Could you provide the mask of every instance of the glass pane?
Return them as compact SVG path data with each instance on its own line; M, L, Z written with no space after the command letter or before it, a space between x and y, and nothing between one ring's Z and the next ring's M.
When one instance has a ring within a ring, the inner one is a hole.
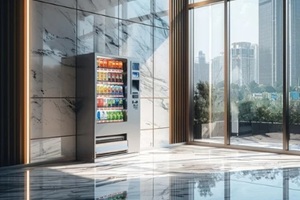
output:
M283 17L282 10L282 1L270 0L238 0L230 2L230 41L231 45L230 54L230 89L231 123L232 127L231 134L231 144L272 148L282 148L282 110L283 106L282 99L282 76L282 67L283 59L282 55L283 51L282 30Z
M300 34L299 36L300 30L300 0L291 0L289 8L290 8L289 22L290 26L289 33L290 39L289 43L290 61L290 67L289 65L290 73L290 114L290 144L290 150L300 150L300 55Z
M194 141L202 141L216 143L224 143L224 61L223 63L224 58L223 54L224 46L223 37L224 39L224 3L220 3L195 9L190 12L191 18L190 24L192 28L192 35L190 43L191 50L193 56L192 60L194 79L193 85L194 91Z

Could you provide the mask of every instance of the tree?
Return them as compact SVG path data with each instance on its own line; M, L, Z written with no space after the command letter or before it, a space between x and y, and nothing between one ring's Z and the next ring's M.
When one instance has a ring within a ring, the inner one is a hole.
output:
M250 101L243 101L245 102L241 102L238 107L239 109L239 119L242 121L246 121L250 122L253 121L254 114L253 112L254 102Z
M290 115L289 120L290 118L290 124L299 124L300 122L300 102L298 101L291 101L290 104Z
M194 95L194 113L195 111L194 118L194 123L199 124L208 123L209 121L209 86L208 82L204 82L200 81L201 82L197 83L196 88Z

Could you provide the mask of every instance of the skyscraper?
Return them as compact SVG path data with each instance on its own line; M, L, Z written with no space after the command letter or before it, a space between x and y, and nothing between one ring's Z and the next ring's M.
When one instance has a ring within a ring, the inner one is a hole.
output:
M232 74L231 79L231 83L235 83L239 85L244 85L250 83L250 82L255 80L255 46L251 45L251 43L247 42L235 42L237 43L232 43L231 48L231 70Z
M299 37L300 31L300 1L298 0L291 0L290 3L289 7L290 11L290 17L289 15L290 21L290 34L289 32L290 40L290 46L289 44L290 50L289 48L290 56L290 84L293 88L297 87L298 89L300 82L300 35Z
M194 82L195 86L199 81L205 82L208 82L209 80L209 65L206 61L206 59L205 54L201 51L199 51L198 54L198 58L195 63L194 66Z
M217 84L223 81L224 81L224 55L223 51L220 55L212 59L212 62L211 77L212 80L211 80L213 84Z
M253 77L255 82L258 83L259 83L259 48L258 44L252 44L252 47L254 51L254 77Z
M282 1L274 0L259 0L259 83L261 84L274 86L282 84L283 76L282 77L283 59L283 5Z

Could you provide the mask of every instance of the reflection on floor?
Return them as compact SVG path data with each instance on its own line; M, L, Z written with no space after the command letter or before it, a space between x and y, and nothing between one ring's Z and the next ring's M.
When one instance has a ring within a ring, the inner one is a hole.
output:
M153 199L157 200L162 199L188 200L197 199L234 199L243 200L262 199L266 200L283 199L300 199L300 156L282 155L270 153L263 153L216 148L187 145L181 145L134 154L121 155L99 159L98 163L72 163L56 165L49 165L21 168L8 168L0 169L0 199L107 199Z

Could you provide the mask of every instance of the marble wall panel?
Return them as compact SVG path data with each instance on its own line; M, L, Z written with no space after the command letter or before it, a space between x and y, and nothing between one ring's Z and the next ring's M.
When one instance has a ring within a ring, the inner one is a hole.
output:
M74 135L76 134L75 125L75 99L64 98L58 99L46 99L42 98L40 99L36 98L31 100L31 139L40 138L50 137L67 136Z
M140 99L140 104L141 104L140 108L141 124L141 129L153 129L153 99Z
M153 130L143 130L139 133L141 134L140 137L140 148L142 151L145 150L153 148Z
M154 4L154 26L160 27L164 28L169 29L169 0L153 0L155 1Z
M87 11L102 15L109 16L117 18L119 17L118 14L118 9L119 7L118 0L77 0L78 4L77 5L77 9L84 11Z
M169 45L169 31L165 29L158 28L154 28L154 97L169 97Z
M120 55L123 56L130 57L135 59L141 63L140 71L141 75L140 96L143 97L152 97L153 95L153 42L153 38L152 27L135 23L128 23L124 21L120 21Z
M169 136L169 128L164 128L166 129L154 129L154 135L153 133L154 141L154 147L165 147L169 146L169 141L170 143Z
M118 20L114 18L108 17L103 16L86 12L78 11L78 20L77 24L78 28L78 46L77 50L78 54L84 54L94 52L100 53L108 55L119 55L119 41L118 36L119 38Z
M164 128L169 127L169 99L154 99L154 128Z
M31 50L30 65L31 65L30 72L30 93L31 97L75 97L75 62L63 63L61 59L76 55L76 10L33 1L32 3L31 26Z
M70 136L72 137L61 137L45 139L40 139L32 140L30 141L31 145L30 154L31 163L35 163L39 162L55 160L75 160L75 136Z
M37 1L48 3L54 4L56 5L69 7L75 9L76 7L76 3L77 5L76 1L78 0L39 0Z
M152 6L153 2L150 0L120 0L119 11L120 14L119 18L122 19L130 20L131 21L140 23L149 24L149 25L153 24L153 16L151 13Z

